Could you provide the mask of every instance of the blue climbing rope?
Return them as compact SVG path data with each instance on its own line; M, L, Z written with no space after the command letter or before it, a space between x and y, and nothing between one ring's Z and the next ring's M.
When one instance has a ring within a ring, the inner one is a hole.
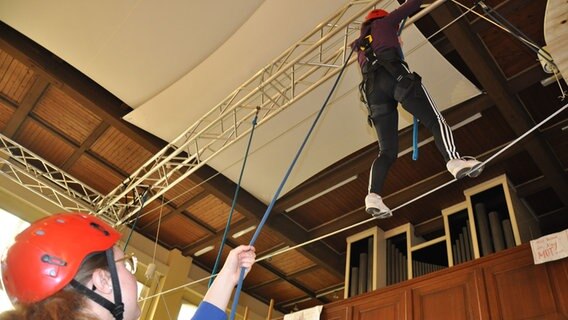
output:
M240 188L243 175L248 157L251 144L256 125L257 125L258 114L260 109L261 108L257 107L255 116L252 122L252 128L250 133L240 174L238 181L233 199L232 204L229 215L224 232L219 250L216 259L212 272L211 271L212 276L209 280L208 287L211 287L212 283L216 276L217 269L219 264L224 246L226 242L228 231L229 231L232 218L236 205L237 200Z
M329 93L314 120L307 134L289 167L281 183L273 197L262 218L249 244L249 245L253 246L270 214L273 207L288 178L307 142L321 116L331 97L336 88L343 73L354 51L353 49L345 61ZM230 319L234 320L243 283L245 272L245 268L241 268L240 276L233 300L231 311Z
M413 115L413 137L412 141L413 145L412 159L415 160L419 159L418 158L418 137L419 121L417 117ZM404 18L401 23L398 30L397 35L398 36L400 36L407 20L407 18ZM404 60L404 55L401 47L399 52L402 59Z

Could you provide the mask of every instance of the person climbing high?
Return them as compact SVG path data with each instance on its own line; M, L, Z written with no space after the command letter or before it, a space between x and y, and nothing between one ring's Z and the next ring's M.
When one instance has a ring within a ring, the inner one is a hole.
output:
M471 157L461 157L456 149L451 129L437 109L433 100L422 83L419 75L411 71L403 58L398 31L401 21L419 9L423 0L409 0L390 13L382 9L375 9L369 12L361 26L360 37L351 45L358 54L358 60L363 77L360 87L362 99L367 105L369 113L369 122L376 129L380 153L371 166L368 193L365 199L366 212L378 218L388 218L392 216L392 212L384 203L381 195L388 171L398 156L398 115L397 106L400 102L402 107L415 116L433 135L436 146L446 161L446 168L457 180L465 176L476 177L483 171L482 163Z

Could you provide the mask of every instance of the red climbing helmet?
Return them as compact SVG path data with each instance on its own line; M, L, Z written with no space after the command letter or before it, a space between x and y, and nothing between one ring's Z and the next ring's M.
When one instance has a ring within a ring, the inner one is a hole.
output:
M120 238L120 234L105 222L91 215L79 213L64 213L54 215L38 220L16 236L14 244L10 247L2 261L2 278L7 294L13 302L32 303L42 300L54 294L68 285L75 276L85 258L92 253L102 252L114 246Z
M370 20L384 17L388 15L389 13L386 11L382 9L375 9L371 11L370 11L365 18L366 21Z

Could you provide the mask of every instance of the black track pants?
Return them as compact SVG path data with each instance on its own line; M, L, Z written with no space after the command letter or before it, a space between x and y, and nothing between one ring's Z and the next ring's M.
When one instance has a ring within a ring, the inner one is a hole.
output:
M398 114L397 107L398 103L393 96L397 81L386 70L380 68L366 79L364 90L366 94L366 99L371 111L370 115L377 133L379 146L379 153L371 168L369 183L369 191L380 195L389 169L396 159L399 151L398 140ZM417 118L433 135L436 146L446 161L460 157L456 150L451 129L447 124L423 85L419 85L401 101L402 107ZM405 70L409 71L404 65Z

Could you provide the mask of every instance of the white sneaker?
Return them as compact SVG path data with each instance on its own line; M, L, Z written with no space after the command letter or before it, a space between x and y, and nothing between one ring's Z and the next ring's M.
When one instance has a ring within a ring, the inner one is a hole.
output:
M481 162L472 157L463 157L460 159L452 159L448 161L446 165L447 169L456 179L460 179L467 175L468 176L474 178L480 175L484 168Z
M374 217L379 219L383 219L392 217L392 213L390 209L385 205L380 196L374 193L370 193L365 197L366 212L370 214Z

